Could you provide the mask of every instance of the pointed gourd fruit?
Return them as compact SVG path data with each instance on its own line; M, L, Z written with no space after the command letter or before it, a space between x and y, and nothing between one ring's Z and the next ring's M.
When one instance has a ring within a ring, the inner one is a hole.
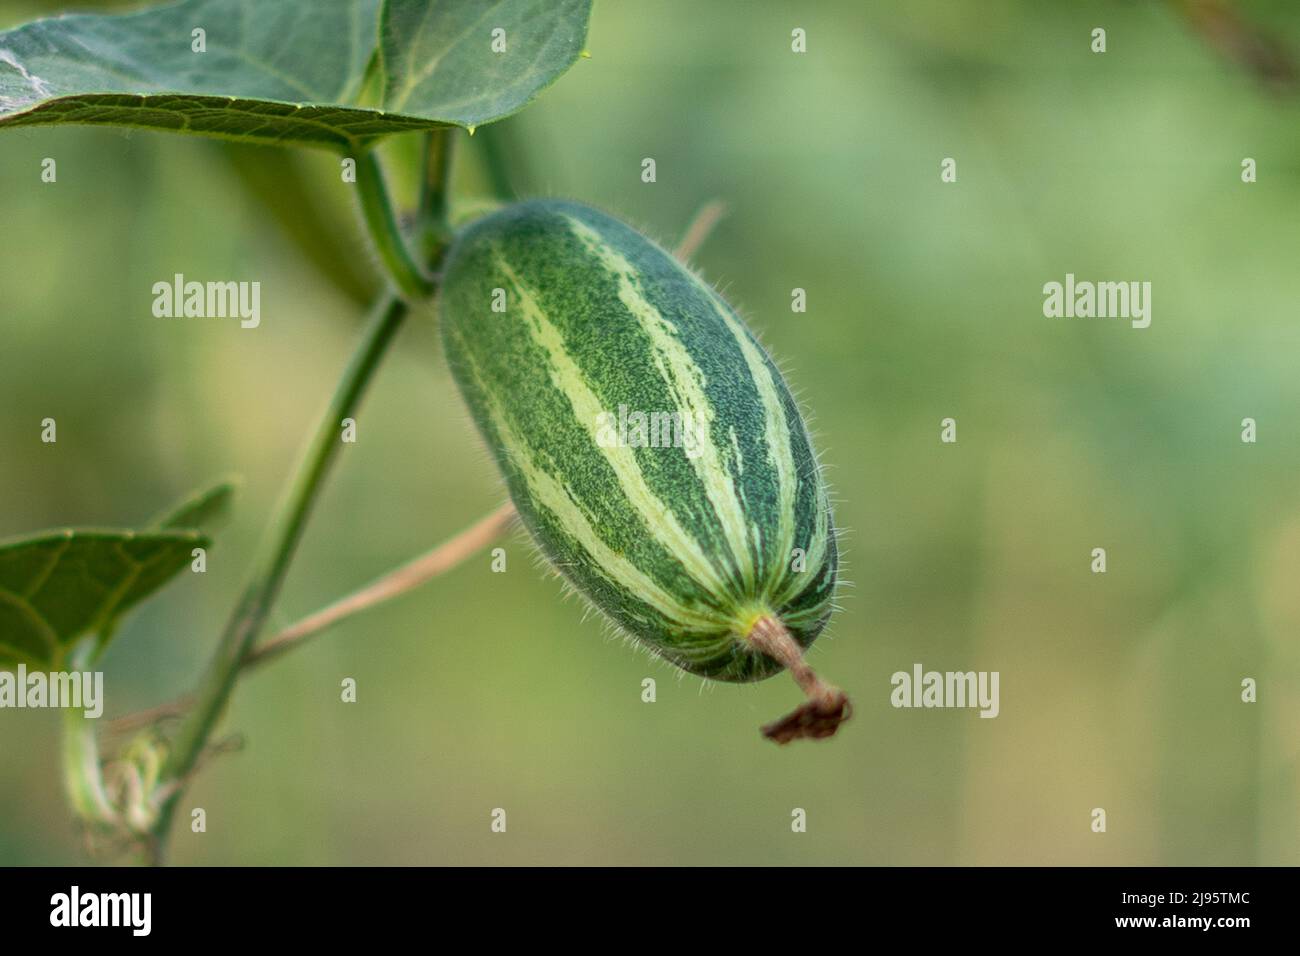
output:
M568 201L546 200L512 204L467 226L449 249L438 299L439 320L449 365L525 524L555 569L610 619L656 654L692 674L723 681L755 681L788 668L809 696L808 705L764 731L775 740L828 736L849 713L847 698L817 678L801 657L831 616L838 571L835 531L825 485L799 408L779 370L731 305L674 257L631 227L597 210Z

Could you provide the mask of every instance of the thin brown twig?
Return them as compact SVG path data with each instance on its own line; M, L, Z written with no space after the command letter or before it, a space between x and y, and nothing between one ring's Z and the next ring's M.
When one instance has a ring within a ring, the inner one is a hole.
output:
M106 736L123 736L170 719L178 718L186 712L194 702L193 694L187 694L160 705L131 713L107 721L104 729Z
M390 572L363 588L306 617L255 648L248 656L245 666L254 667L273 659L299 643L321 632L339 621L398 596L455 567L506 531L518 515L512 503L508 502L469 528L425 554Z
M508 502L468 528L424 554L388 573L364 587L291 625L252 650L243 661L241 671L246 671L273 660L341 621L411 590L457 566L505 532L518 517L512 502ZM108 721L108 732L118 734L128 733L183 714L193 701L189 695L155 707Z
M695 215L674 252L674 256L681 262L686 263L692 258L728 210L721 200L712 200L704 205Z

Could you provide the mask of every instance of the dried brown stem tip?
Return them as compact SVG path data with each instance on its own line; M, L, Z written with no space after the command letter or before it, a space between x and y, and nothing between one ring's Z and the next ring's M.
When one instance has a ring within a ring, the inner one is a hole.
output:
M807 702L783 718L762 727L763 735L781 745L801 738L820 739L833 736L841 724L852 716L851 704L843 691L821 680L803 658L802 650L784 625L775 617L763 616L755 621L746 637L756 649L785 666L808 698Z

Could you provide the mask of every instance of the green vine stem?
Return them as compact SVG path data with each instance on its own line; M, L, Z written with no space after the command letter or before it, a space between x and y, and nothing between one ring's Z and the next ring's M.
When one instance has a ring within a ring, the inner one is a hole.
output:
M105 793L96 734L95 721L86 717L80 709L66 708L63 713L62 761L65 787L69 801L77 817L88 824L111 821L115 815Z
M65 708L62 715L62 765L64 785L67 797L77 817L87 825L111 824L115 817L115 811L107 795L101 764L97 733L97 720L86 717L83 709ZM91 641L85 640L67 655L67 667L74 671L84 671L90 658L93 646ZM65 665L58 662L55 669L62 669Z
M527 186L528 178L526 169L521 175L519 169L526 154L522 149L518 128L519 117L492 124L482 130L476 138L492 193L500 201L511 202L518 198L520 191L514 183L521 178Z
M451 240L449 183L451 179L453 153L446 145L455 131L449 128L434 129L428 134L427 147L424 151L418 210L416 220L419 230L417 237L423 261L433 263L439 260L443 250Z
M164 779L183 780L195 765L230 694L245 657L259 635L279 590L327 470L341 447L340 426L343 419L351 417L394 336L409 310L405 300L390 295L377 309L313 436L267 541L267 548L222 636L218 650L199 689L194 708L180 726L163 770ZM163 815L168 818L173 797Z
M222 635L217 650L200 685L193 708L182 721L160 774L164 786L172 787L159 810L150 849L152 860L160 863L173 814L188 779L208 746L209 739L224 710L245 660L264 627L328 471L341 446L340 424L355 413L365 392L410 308L405 298L390 294L380 301L309 444L277 515L253 574ZM385 263L403 295L423 297L434 289L413 264L398 228L376 158L369 152L358 158L358 185L364 218ZM443 173L449 169L450 136L427 139L427 152L436 152Z
M402 296L411 300L424 299L434 290L432 284L412 258L395 216L377 157L373 149L369 149L356 157L356 185L362 213L368 231L384 266ZM448 153L443 141L433 145L439 153Z

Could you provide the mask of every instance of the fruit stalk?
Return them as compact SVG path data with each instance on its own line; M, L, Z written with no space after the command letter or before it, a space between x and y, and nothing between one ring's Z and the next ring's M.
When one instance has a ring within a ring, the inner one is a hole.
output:
M781 744L802 738L819 739L833 736L840 724L850 718L852 711L851 704L843 691L823 681L804 659L802 650L781 621L770 615L762 615L754 621L745 637L754 649L777 661L787 669L808 698L807 702L788 715L761 728L764 736Z
M381 169L373 149L364 152L356 158L356 185L362 213L369 234L388 274L400 294L408 300L420 300L434 291L431 282L423 273L411 255L394 214Z

